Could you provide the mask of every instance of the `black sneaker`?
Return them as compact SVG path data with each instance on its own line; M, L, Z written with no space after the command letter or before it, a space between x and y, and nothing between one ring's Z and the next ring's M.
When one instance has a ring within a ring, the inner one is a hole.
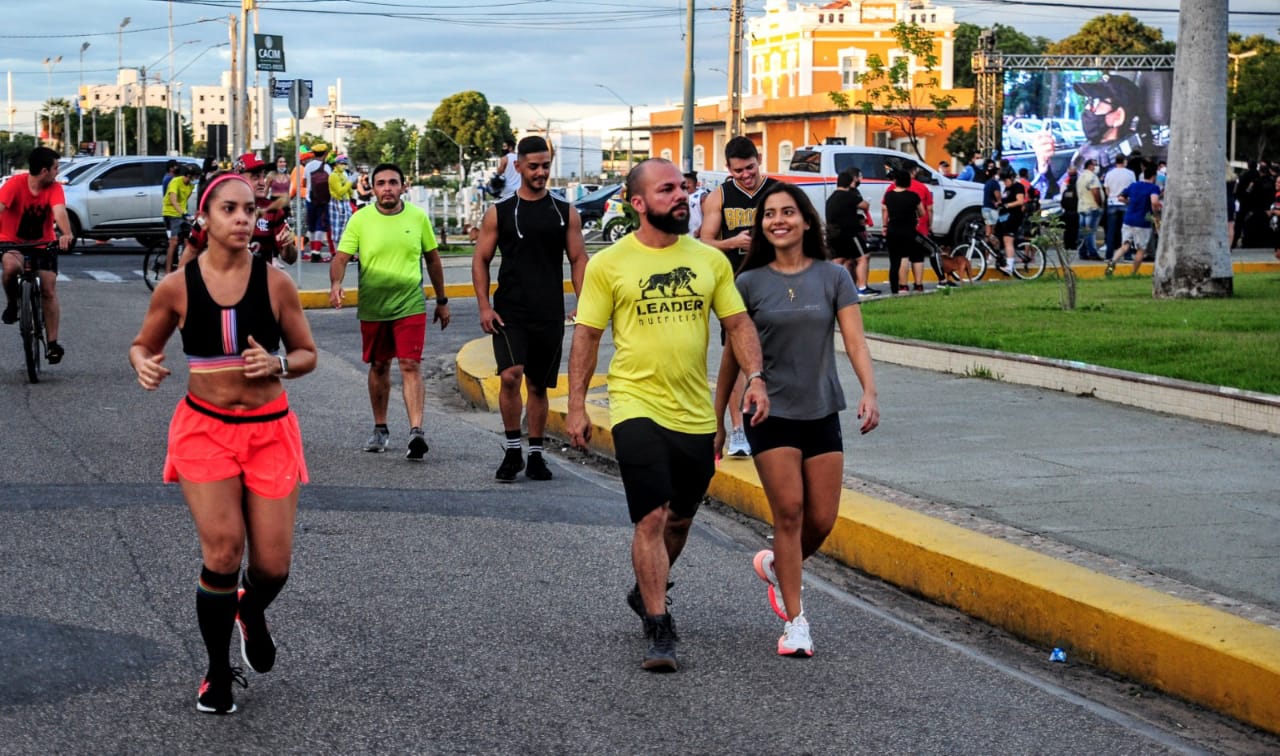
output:
M554 479L552 472L547 466L541 453L530 453L525 471L526 476L531 480L540 481L546 481Z
M198 694L196 709L200 712L219 715L232 714L238 710L232 695L232 683L238 684L241 688L248 688L247 682L240 669L232 667L219 675L207 674L201 684Z
M260 674L268 672L273 668L276 657L276 647L265 623L265 617L258 613L251 613L247 616L242 612L237 612L236 624L240 634L242 658L250 669ZM237 597L243 598L246 589L240 588Z
M412 461L422 461L425 455L429 450L429 446L425 439L425 435L421 429L411 430L405 458Z
M65 354L64 348L57 341L52 341L48 343L46 350L46 356L47 360L50 365L55 365L61 362Z
M9 302L0 316L0 322L7 325L16 323L18 316L17 304L14 302Z
M634 584L632 589L627 593L626 600L628 605L638 617L643 619L646 615L643 601L638 584ZM673 582L668 582L667 587L666 606L671 606L671 598L669 593L674 584Z
M523 470L525 466L522 451L519 449L507 449L502 462L496 472L495 479L500 482L509 483L514 482L518 473Z
M676 653L676 643L678 639L673 618L668 614L644 617L646 637L651 641L642 661L642 668L656 672L675 672L678 668Z

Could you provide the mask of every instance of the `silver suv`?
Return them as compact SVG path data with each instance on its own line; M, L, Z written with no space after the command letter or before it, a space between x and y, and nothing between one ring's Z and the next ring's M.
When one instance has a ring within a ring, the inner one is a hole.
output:
M169 157L161 156L135 156L76 160L73 173L63 188L70 222L76 239L92 239L133 238L146 247L164 241L165 232L162 214L162 183ZM176 157L181 164L200 165L200 160L188 157Z

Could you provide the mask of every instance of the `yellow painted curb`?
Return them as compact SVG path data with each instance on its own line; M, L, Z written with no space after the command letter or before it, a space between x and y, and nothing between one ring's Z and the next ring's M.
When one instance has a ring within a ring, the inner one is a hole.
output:
M459 392L473 405L487 411L498 411L498 398L502 382L496 371L496 364L493 356L492 343L489 337L483 337L466 343L455 357L455 375ZM568 374L560 373L556 387L548 389L547 393L550 398L568 396ZM606 376L598 374L592 377L589 387L594 388L605 384ZM528 396L522 383L521 390L522 399Z
M839 518L822 551L839 561L925 598L953 607L1045 647L1063 648L1068 656L1117 673L1272 732L1280 731L1280 631L1208 607L1138 586L845 489L842 493ZM771 514L753 463L748 460L722 459L708 494L752 517L771 523ZM606 407L588 402L588 412L593 427L592 450L610 456L614 454ZM548 431L563 436L567 402L564 398L551 401Z

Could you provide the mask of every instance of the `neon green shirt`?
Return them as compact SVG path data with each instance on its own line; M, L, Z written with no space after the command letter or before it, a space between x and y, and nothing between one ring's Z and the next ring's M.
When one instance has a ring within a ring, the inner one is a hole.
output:
M423 255L437 249L437 242L429 219L422 209L406 203L401 211L393 215L383 215L375 204L364 207L353 214L339 243L339 252L359 256L359 292L357 314L362 321L389 321L427 312L423 288Z
M707 372L707 350L712 312L720 319L746 311L725 254L685 235L669 248L657 249L643 245L632 234L593 256L588 263L577 313L577 323L603 330L612 322L615 352L607 374L612 425L643 416L670 430L685 433L713 433L717 426Z
M184 176L176 176L169 181L163 204L162 217L182 217L185 213L189 199L194 189L193 184ZM176 210L170 197L176 195L178 207L182 208L182 211Z

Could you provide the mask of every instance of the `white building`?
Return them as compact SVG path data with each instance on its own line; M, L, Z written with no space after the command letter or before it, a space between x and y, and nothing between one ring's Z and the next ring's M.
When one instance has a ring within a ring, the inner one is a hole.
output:
M222 72L220 85L211 86L190 86L192 135L195 141L205 141L209 125L229 125L231 117L232 86L230 72ZM256 150L267 148L270 137L269 91L267 87L249 87L251 121L250 147Z
M117 83L110 85L84 85L80 92L81 106L84 111L96 110L100 112L111 112L118 106L129 107L138 107L142 102L145 90L146 106L163 108L168 106L168 93L165 83L153 78L144 83L140 81L138 69L120 69L118 73Z

